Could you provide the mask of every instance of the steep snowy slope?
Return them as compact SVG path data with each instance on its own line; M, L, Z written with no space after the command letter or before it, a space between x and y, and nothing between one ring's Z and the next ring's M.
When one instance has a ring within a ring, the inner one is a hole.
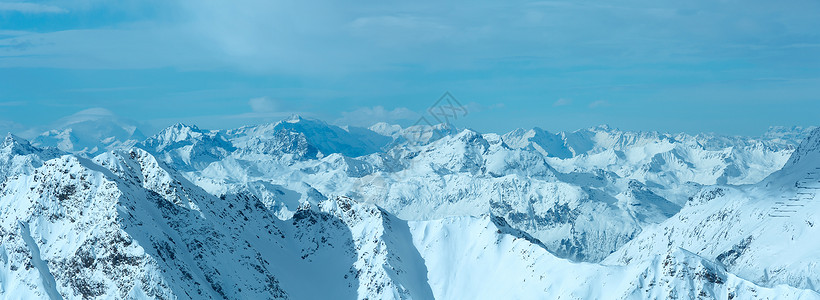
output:
M684 250L675 249L625 267L571 262L558 258L524 238L501 233L501 228L488 217L478 218L462 217L435 221L409 222L414 242L428 266L428 277L433 294L438 299L819 299L820 295L811 291L799 290L786 286L763 288L727 272L723 267Z
M730 271L761 285L789 284L796 287L820 290L820 276L817 267L820 262L820 249L816 242L820 224L820 200L817 196L820 186L820 130L815 130L796 150L783 169L773 174L757 185L737 187L709 187L692 199L680 213L652 230L648 230L607 259L606 263L628 264L665 251L670 248L679 247L724 264Z
M432 299L433 295L427 282L427 269L423 260L413 245L408 223L393 216L372 204L360 203L348 198L341 197L321 202L316 210L302 209L294 215L292 233L295 241L309 242L300 246L303 256L313 273L301 280L315 280L316 276L331 275L328 266L339 265L341 257L326 256L338 243L331 242L345 234L351 238L349 242L353 261L351 265L335 267L340 271L345 267L346 274L339 272L337 278L327 278L328 281L346 279L359 284L352 286L353 298L366 299ZM333 295L325 291L305 290L299 297L294 294L295 298L315 298L321 295ZM316 230L334 222L343 225L334 230L343 234L339 235L332 230Z
M260 211L229 209L229 206L252 207L253 202L237 197L232 204L223 202L170 175L144 151L135 150L127 153L110 154L100 158L110 170L86 159L66 156L47 161L31 175L19 176L4 183L0 200L5 210L0 224L3 234L3 279L4 289L9 295L24 294L41 286L36 278L47 279L42 284L49 293L55 291L67 298L199 298L276 298L285 296L267 264L249 242L256 242L259 249L280 247L276 226L263 220L275 218ZM252 239L248 234L267 232L266 237ZM254 222L240 222L251 213ZM32 275L32 263L41 276Z
M321 202L314 211L303 206L288 222L281 222L255 198L239 194L217 198L204 192L140 148L102 154L93 160L67 155L47 161L32 173L14 176L0 186L0 204L4 209L0 219L0 298L53 298L218 299L323 298L343 296L364 299L431 298L423 263L413 249L406 223L371 205L358 204L343 198Z

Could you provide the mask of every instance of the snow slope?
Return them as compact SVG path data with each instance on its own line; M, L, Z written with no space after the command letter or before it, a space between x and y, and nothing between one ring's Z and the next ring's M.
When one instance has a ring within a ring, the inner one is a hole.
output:
M428 277L435 298L440 299L817 299L820 295L811 291L799 290L783 285L772 288L763 288L729 273L721 266L682 249L676 249L624 267L572 262L556 257L525 239L501 233L495 223L489 218L460 217L436 221L410 222L415 244L430 268Z
M820 206L817 192L820 188L820 129L814 131L796 150L783 169L773 174L759 184L736 187L719 186L707 188L695 197L674 217L643 233L607 259L606 263L627 264L673 248L682 248L725 265L727 269L758 284L765 286L783 284L820 291L820 277L817 267L820 262L820 250L817 246L816 237L820 232L818 228Z

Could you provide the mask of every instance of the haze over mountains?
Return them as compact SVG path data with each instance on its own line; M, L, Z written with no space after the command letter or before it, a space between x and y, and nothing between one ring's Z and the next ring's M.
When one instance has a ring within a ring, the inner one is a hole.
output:
M820 298L816 266L820 249L812 240L819 222L815 191L820 187L820 130L812 128L775 128L757 138L622 131L604 126L554 134L538 128L499 133L481 133L448 125L403 127L382 123L367 128L341 127L297 116L275 123L224 130L209 130L186 124L173 125L145 138L136 125L93 110L88 119L72 120L29 141L7 134L0 149L0 298L268 299L279 298L439 299L496 298L557 299L643 298L770 299Z

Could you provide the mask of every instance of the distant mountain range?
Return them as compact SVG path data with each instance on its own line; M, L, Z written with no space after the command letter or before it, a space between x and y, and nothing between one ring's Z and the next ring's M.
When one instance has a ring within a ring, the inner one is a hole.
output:
M482 133L446 125L404 127L382 123L367 128L341 127L297 116L275 123L224 130L207 130L178 123L146 138L135 125L104 111L92 111L28 140L7 134L0 149L0 298L265 299L282 298L437 299L643 299L647 298L768 299L820 298L817 266L820 250L813 242L820 219L815 190L820 188L820 128L773 128L759 138L622 131L604 126L556 134L537 128L500 134Z

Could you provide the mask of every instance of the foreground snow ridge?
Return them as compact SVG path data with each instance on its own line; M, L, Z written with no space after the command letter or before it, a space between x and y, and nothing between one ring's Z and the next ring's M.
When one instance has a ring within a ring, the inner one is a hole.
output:
M757 138L630 132L602 126L573 132L551 133L538 128L489 135L445 125L404 128L384 123L367 128L340 127L296 116L278 123L215 131L179 123L145 139L133 125L120 122L107 113L99 120L90 117L44 133L33 142L8 134L0 146L0 299L820 299L820 245L814 242L820 230L820 130L778 127Z

